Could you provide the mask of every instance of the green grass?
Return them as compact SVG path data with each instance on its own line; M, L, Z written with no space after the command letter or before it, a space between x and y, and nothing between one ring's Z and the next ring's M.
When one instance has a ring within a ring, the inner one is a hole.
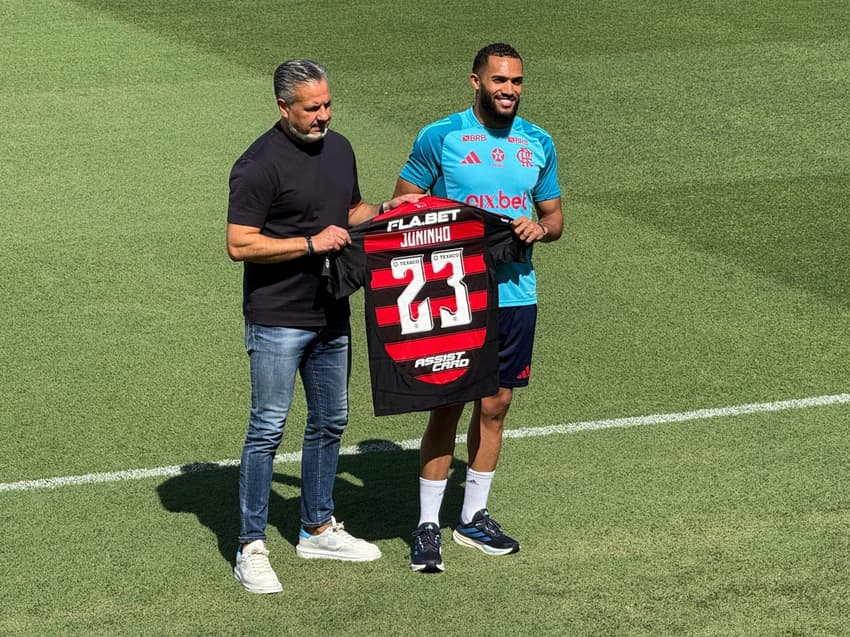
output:
M450 632L529 634L730 635L841 634L849 583L843 565L850 543L846 506L848 482L843 468L850 446L842 424L850 409L842 407L816 411L652 428L508 441L493 502L505 523L523 539L523 551L507 559L488 558L448 542L444 552L449 568L444 576L418 576L407 569L409 521L416 516L415 481L398 479L399 472L415 473L417 461L414 451L342 458L336 499L345 503L348 524L380 542L384 559L365 565L299 561L292 550L298 506L296 466L280 465L275 481L269 543L286 591L279 597L247 597L230 578L229 561L236 524L236 469L186 474L160 482L142 481L6 496L6 533L12 537L28 537L27 517L41 510L37 537L20 543L30 569L12 569L6 583L16 593L0 627L9 633L52 634L259 634L278 624L282 634L298 635L315 630L317 620L343 626L348 634L430 634L437 616ZM451 481L447 504L458 506L460 485Z
M0 300L0 482L238 458L250 399L240 311L241 271L223 252L228 172L234 160L275 118L270 75L286 57L311 56L329 64L334 92L334 126L353 140L366 199L386 199L420 125L471 102L467 78L473 52L487 41L506 40L518 47L528 63L522 113L556 137L567 221L564 239L535 252L542 290L532 386L517 394L507 426L528 427L847 392L849 366L848 243L850 8L843 2L625 2L453 3L393 3L213 2L6 0L0 48L0 114L5 124L0 153ZM524 542L520 554L498 561L446 543L447 574L422 578L407 570L407 541L416 517L416 451L343 457L335 498L350 530L378 541L385 558L365 565L303 562L295 557L298 466L278 466L269 543L286 592L270 598L244 595L229 573L238 523L235 468L172 477L0 494L4 574L0 635L303 634L329 628L350 634L743 635L844 635L850 593L847 405L547 438L510 439L491 496L498 519ZM348 443L417 439L424 415L372 416L359 295L354 300L355 355ZM298 450L305 405L297 396L282 452ZM448 529L462 497L460 463L453 472L443 520Z

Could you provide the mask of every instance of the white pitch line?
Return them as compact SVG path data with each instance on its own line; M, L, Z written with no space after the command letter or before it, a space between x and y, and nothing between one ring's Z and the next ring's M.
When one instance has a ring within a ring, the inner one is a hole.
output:
M850 394L838 394L773 402L747 404L727 407L703 409L685 412L589 421L532 428L506 429L503 435L508 438L520 438L566 434L614 428L622 428L702 420L721 417L729 417L755 413L774 412L850 403ZM183 474L238 466L240 461L236 458L214 462L185 464L146 469L138 469L31 480L0 484L0 492L25 491L141 479L156 477L169 477ZM340 455L356 455L418 449L420 440L414 439L397 442L383 441L367 441L355 446L341 447ZM275 464L299 462L301 458L301 451L276 455ZM466 435L458 435L457 442L461 445L466 439Z

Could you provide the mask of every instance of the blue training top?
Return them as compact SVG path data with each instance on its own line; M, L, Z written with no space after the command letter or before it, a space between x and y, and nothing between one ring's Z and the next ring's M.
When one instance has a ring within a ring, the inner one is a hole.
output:
M470 108L427 125L418 134L409 158L399 174L401 178L437 196L453 199L490 211L516 218L523 216L533 218L534 203L561 197L557 177L557 157L551 137L545 130L519 117L515 117L510 128L494 129L483 127ZM529 260L524 263L503 263L498 266L499 307L530 305L537 303L536 280L529 247Z

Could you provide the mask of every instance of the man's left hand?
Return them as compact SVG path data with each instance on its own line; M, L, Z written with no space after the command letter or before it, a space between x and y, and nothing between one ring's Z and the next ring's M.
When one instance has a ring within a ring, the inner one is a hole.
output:
M548 234L548 230L541 223L524 216L514 219L512 223L514 233L527 245L540 241Z

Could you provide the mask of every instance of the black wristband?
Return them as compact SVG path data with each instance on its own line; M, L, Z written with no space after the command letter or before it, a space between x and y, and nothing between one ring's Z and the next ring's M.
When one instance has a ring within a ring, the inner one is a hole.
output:
M307 235L305 237L307 244L307 256L311 256L316 253L315 252L311 236Z

